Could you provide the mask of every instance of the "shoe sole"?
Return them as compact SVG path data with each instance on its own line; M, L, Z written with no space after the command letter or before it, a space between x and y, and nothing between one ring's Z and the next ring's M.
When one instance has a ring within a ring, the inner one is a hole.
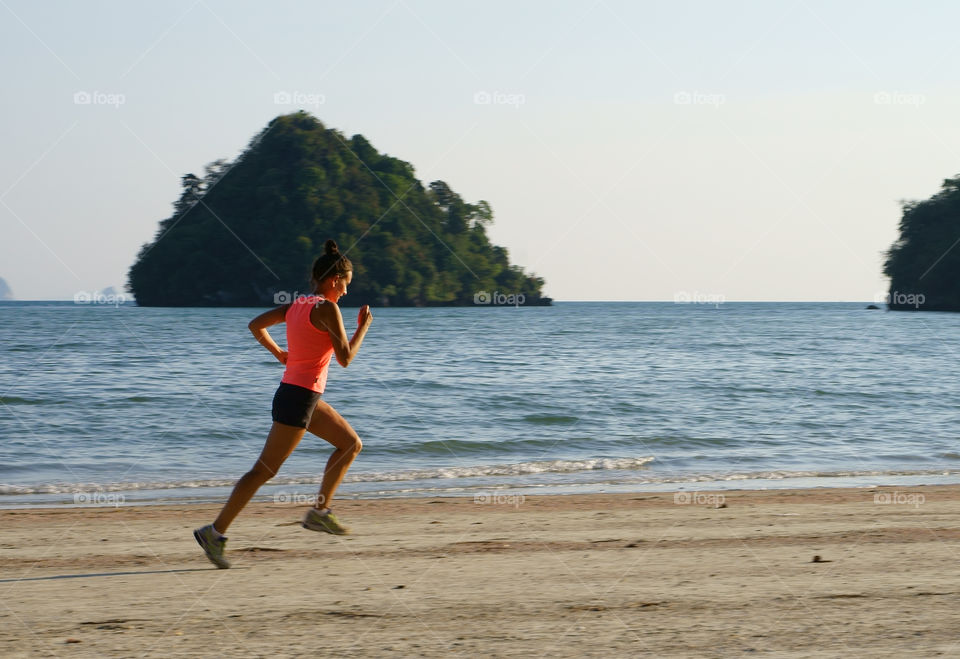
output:
M308 526L306 522L301 523L302 528L313 531L320 532L324 532L335 535L349 535L349 529L339 532L334 531L322 526Z
M204 544L202 538L197 530L193 530L193 535L198 544L204 551L205 555L211 563L220 569L230 569L230 563L223 559L222 558L222 563L217 561L208 553Z

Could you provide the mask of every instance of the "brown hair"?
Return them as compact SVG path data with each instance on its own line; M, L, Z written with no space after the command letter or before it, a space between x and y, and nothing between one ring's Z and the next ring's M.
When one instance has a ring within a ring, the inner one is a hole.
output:
M336 275L344 277L353 270L353 265L349 259L341 254L335 241L329 238L324 245L325 253L316 259L312 268L312 276L315 281L319 283L329 276Z

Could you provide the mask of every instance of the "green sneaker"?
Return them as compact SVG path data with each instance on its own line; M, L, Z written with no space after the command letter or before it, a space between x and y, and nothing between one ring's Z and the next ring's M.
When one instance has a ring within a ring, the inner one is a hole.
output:
M216 537L212 524L194 530L193 534L197 542L203 549L208 559L219 568L224 569L229 568L231 565L224 556L225 546L227 539L225 536Z
M337 535L342 535L349 534L350 529L341 525L339 521L331 511L323 514L316 508L311 508L306 514L302 524L303 528L316 531L321 531Z

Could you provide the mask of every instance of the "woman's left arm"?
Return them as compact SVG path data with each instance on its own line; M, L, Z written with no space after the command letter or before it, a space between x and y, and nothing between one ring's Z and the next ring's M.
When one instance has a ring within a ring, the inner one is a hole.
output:
M287 352L281 349L271 337L266 328L281 323L285 321L285 314L290 305L285 304L261 314L249 322L248 327L258 342L270 351L281 363L286 364L287 358Z

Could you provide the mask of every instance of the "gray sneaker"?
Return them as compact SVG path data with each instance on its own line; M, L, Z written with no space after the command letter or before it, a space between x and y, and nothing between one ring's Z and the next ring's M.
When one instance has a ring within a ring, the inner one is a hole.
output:
M317 508L311 508L306 514L302 524L303 528L316 531L321 531L337 535L344 535L350 533L350 529L341 525L339 521L331 511L323 515Z
M217 537L213 529L213 525L211 524L194 530L193 534L197 542L203 549L208 559L219 568L224 569L229 568L232 564L224 557L225 546L227 539L225 536Z

